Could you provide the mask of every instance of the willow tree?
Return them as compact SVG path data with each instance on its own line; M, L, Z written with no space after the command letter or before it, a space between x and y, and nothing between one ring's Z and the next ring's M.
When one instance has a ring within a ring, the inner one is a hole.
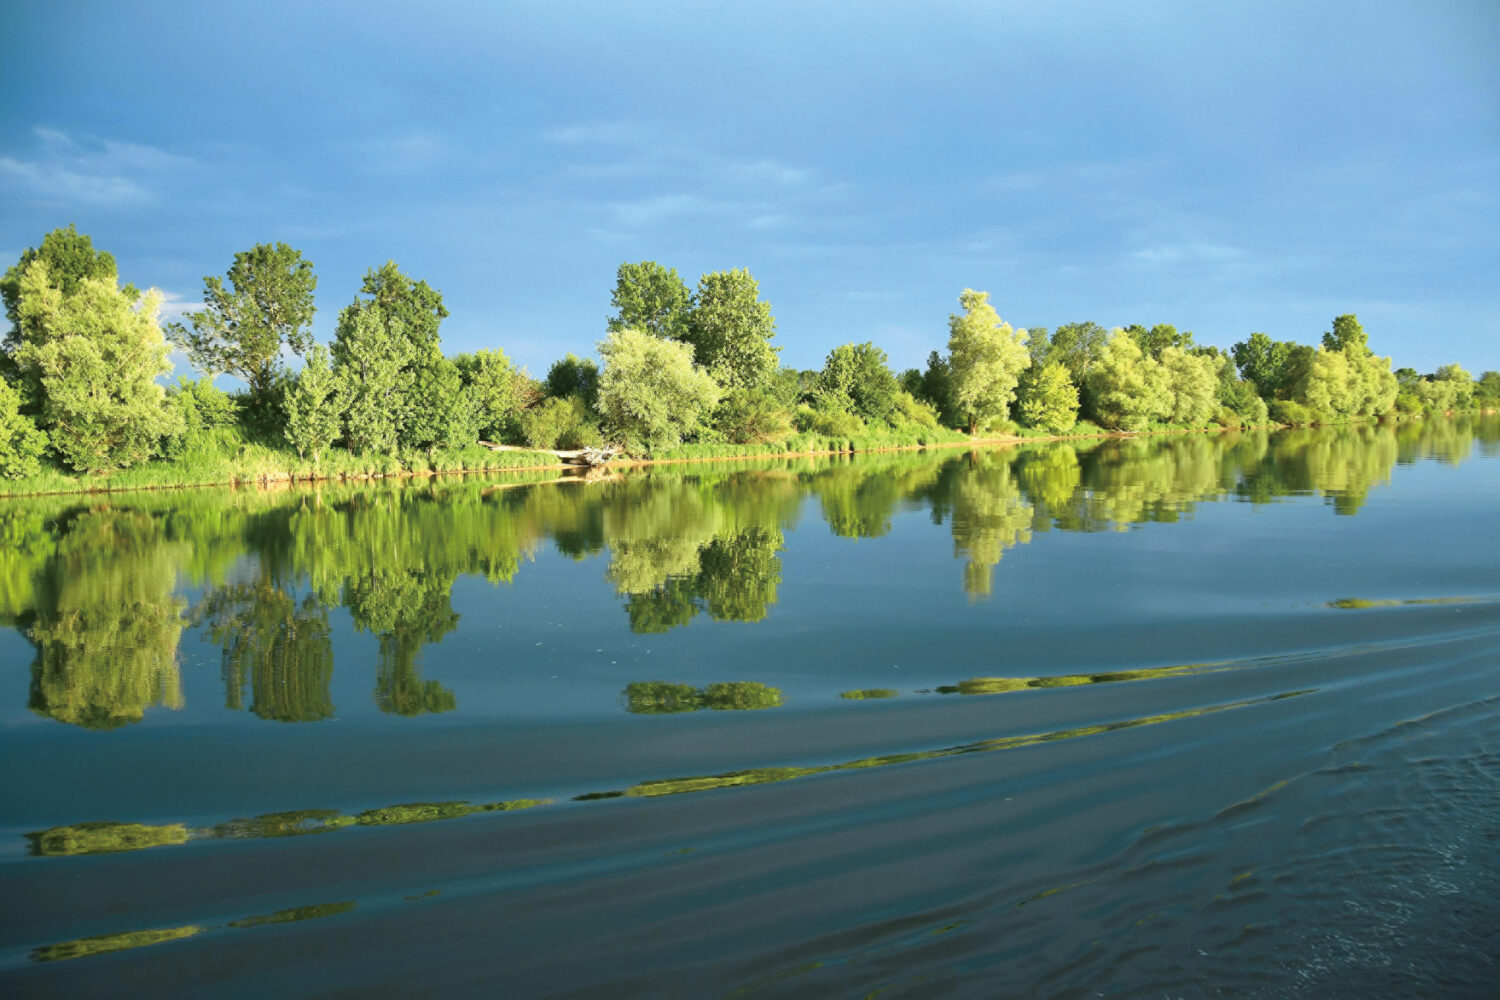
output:
M701 427L720 397L720 390L708 373L693 363L693 348L634 330L613 331L598 347L605 366L599 380L598 408L609 430L656 447L676 445L685 434Z
M137 302L111 278L83 278L72 295L53 285L46 262L35 259L22 275L18 308L23 342L15 357L23 375L41 395L43 424L62 459L79 471L101 472L133 465L147 459L180 422L178 413L165 405L165 391L155 379L171 371L167 345L156 319L162 296L154 288Z
M949 358L952 377L952 392L955 406L965 417L970 435L975 433L981 421L1007 418L1021 372L1031 364L1026 331L1018 331L1002 321L988 301L988 293L965 289L959 298L965 314L950 316Z

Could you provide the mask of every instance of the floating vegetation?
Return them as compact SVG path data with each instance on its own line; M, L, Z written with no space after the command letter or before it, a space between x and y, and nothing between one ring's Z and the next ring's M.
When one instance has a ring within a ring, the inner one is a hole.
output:
M839 698L847 700L863 700L896 698L899 694L895 689L879 688L877 689L863 689L847 691L840 693Z

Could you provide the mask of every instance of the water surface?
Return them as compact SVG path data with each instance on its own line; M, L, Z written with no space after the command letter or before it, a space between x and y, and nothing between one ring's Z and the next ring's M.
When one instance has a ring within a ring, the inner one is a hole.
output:
M0 501L0 735L6 762L0 817L0 982L19 995L479 993L524 996L1489 996L1499 975L1500 585L1500 419L1384 426L659 468L599 481L471 479L279 492L210 490Z

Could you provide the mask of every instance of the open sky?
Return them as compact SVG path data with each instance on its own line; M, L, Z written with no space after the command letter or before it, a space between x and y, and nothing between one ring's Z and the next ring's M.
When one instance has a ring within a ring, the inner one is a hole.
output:
M874 340L899 371L946 344L946 319L963 287L982 288L1013 325L1172 323L1225 348L1254 330L1313 344L1339 313L1357 313L1376 351L1425 372L1455 360L1473 372L1500 368L1500 3L1490 0L1294 2L718 3L181 3L6 0L0 7L0 267L69 221L117 256L123 280L162 288L175 311L200 301L203 275L224 273L236 251L279 240L300 248L319 273L317 332L326 341L366 270L389 259L442 291L452 314L442 331L448 353L498 346L539 375L563 352L590 353L602 335L618 264L648 258L676 268L691 285L705 271L748 266L774 310L783 363L815 368L837 343Z

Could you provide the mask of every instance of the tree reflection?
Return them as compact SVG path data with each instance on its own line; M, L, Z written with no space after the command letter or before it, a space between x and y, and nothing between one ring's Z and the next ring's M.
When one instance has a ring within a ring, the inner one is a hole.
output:
M329 691L333 667L333 652L326 609L312 594L299 603L285 591L265 581L216 588L203 599L193 613L194 624L207 623L209 639L221 645L226 708L242 709L246 687L252 691L250 711L258 717L286 722L313 721L333 716L334 708Z
M548 543L568 560L600 559L597 572L621 600L624 626L636 633L665 633L706 617L716 622L755 623L774 616L783 581L782 553L804 510L814 512L837 538L860 541L888 536L901 512L922 512L945 529L962 569L958 585L972 601L988 596L1004 553L1042 533L1116 531L1192 518L1198 504L1230 499L1266 504L1289 496L1320 495L1337 515L1356 515L1398 462L1457 462L1500 441L1500 418L1483 416L1280 432L1254 431L1052 443L968 454L942 451L652 469L590 484L490 484L474 481L324 486L314 491L228 491L10 500L0 505L0 624L15 628L34 645L29 704L38 714L75 725L108 729L138 721L152 708L182 706L178 645L184 625L196 626L219 647L227 707L270 720L300 722L332 718L333 620L345 608L356 629L375 638L379 651L369 677L379 711L405 717L454 710L458 697L441 680L424 678L424 658L461 624L451 594L461 576L509 584ZM712 707L704 690L674 701L661 692L654 712ZM182 586L203 594L185 620Z
M106 511L83 511L68 517L56 549L38 575L33 607L25 612L26 634L35 647L29 707L38 714L88 728L109 729L141 720L149 707L181 708L183 702L177 656L184 603L175 593L177 567L185 554L185 544L167 539L160 519L141 511Z

